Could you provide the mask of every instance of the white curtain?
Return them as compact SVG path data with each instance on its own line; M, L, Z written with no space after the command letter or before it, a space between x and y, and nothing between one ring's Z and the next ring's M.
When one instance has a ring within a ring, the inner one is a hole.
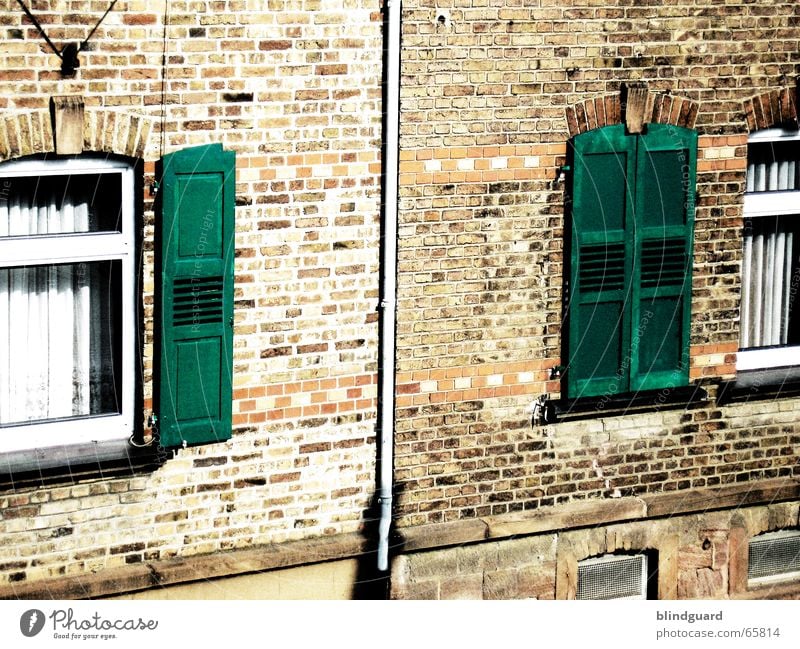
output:
M794 223L799 217L795 215L750 218L746 221L744 235L743 277L741 313L742 331L742 348L748 348L788 344L789 320L794 294L792 274L795 267L794 257L797 253L795 244ZM769 146L755 148L748 165L747 176L747 192L791 191L799 187L797 176L800 168L788 150L777 150Z
M99 367L98 346L92 344L91 319L92 301L97 299L97 289L89 263L0 268L0 424L91 414L91 369ZM19 183L0 204L0 236L4 237L86 232L90 230L90 212L87 200L76 197L74 192L57 192L55 186L48 189L44 178L33 192L29 184Z
M782 147L778 149L771 147L763 147L757 147L748 163L746 191L751 192L778 191L794 190L798 187L797 178L798 166L795 160L784 156L793 154Z

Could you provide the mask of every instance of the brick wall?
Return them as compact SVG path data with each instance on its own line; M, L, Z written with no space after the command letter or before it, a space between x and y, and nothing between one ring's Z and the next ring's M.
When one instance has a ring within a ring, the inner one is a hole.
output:
M720 408L715 401L716 383L735 377L747 133L795 118L795 81L799 73L800 7L790 2L720 4L704 0L637 3L540 1L522 4L492 1L480 6L404 1L398 350L398 418L396 476L401 490L398 526L404 527L532 509L569 500L611 497L794 475L800 440L794 421L800 404L795 398ZM530 404L538 394L560 397L560 383L549 370L562 364L562 287L566 183L560 171L570 136L624 119L622 84L646 85L645 120L697 128L699 136L689 380L708 389L709 399L686 410L665 408L670 392L648 413L600 417L542 427L531 426Z
M713 407L713 402L685 411L679 409L597 418L533 428L522 406L514 406L515 397L490 397L449 405L443 401L437 407L448 412L436 418L429 414L429 429L421 415L397 434L396 476L401 490L400 527L515 512L563 503L573 499L601 499L738 483L747 481L800 476L796 460L800 447L800 433L795 429L800 403L794 398L777 404L759 403ZM435 404L419 410L436 408Z
M641 3L536 1L522 6L498 0L476 7L405 0L403 22L396 469L399 527L509 513L583 499L602 499L798 475L797 399L718 406L715 382L734 376L746 133L792 113L797 75L800 8L791 2L723 4L702 0ZM327 1L120 2L91 39L74 79L61 79L57 58L11 0L0 5L0 33L6 46L0 57L0 155L4 159L50 150L48 102L53 95L81 95L86 105L84 149L143 157L147 188L160 155L186 145L218 141L237 152L237 211L233 438L229 443L184 450L154 473L0 493L1 580L15 583L136 563L360 529L373 488L379 246L381 30L380 3ZM647 84L647 116L662 123L692 125L700 132L690 377L708 389L709 400L684 411L660 407L651 412L532 427L528 407L537 394L559 395L559 383L550 372L562 363L561 342L566 140L576 133L621 118L621 85L629 81ZM106 8L85 0L43 0L31 4L54 43L81 41ZM142 222L144 420L152 395L153 199L146 189Z
M380 150L381 18L377 1L153 2L130 0L118 3L92 37L74 78L61 79L60 62L14 1L0 3L0 155L5 159L52 150L48 101L52 95L82 95L85 105L84 150L131 155L145 160L144 237L140 268L144 278L144 411L136 413L143 421L150 411L152 366L153 216L150 186L158 157L187 145L218 142L237 152L233 439L228 443L182 450L159 470L130 478L64 481L52 487L13 489L0 493L0 582L20 583L58 575L71 576L127 564L360 530L374 488ZM44 0L28 3L55 45L83 40L108 5L84 0Z

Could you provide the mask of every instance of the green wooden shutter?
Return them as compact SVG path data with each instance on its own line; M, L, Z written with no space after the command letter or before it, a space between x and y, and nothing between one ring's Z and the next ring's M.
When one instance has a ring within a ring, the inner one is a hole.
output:
M650 124L644 135L626 135L622 124L606 127L577 136L572 143L573 164L569 284L567 288L567 395L572 398L605 395L688 384L688 365L697 133L669 125Z
M635 177L635 140L625 136L623 125L616 125L579 135L573 141L573 195L571 221L570 280L567 310L569 362L567 375L568 395L573 397L625 392L629 389L627 368L630 363L630 320L625 311L630 298L633 256L630 236L635 188L629 180Z
M163 157L160 192L161 218L157 233L160 279L157 286L157 382L154 397L162 445L166 447L221 441L231 437L234 225L235 154L215 144L184 149Z
M688 384L689 340L697 135L694 131L670 125L650 124L645 135L638 138L637 166L635 295L632 305L632 345L631 390L656 389Z

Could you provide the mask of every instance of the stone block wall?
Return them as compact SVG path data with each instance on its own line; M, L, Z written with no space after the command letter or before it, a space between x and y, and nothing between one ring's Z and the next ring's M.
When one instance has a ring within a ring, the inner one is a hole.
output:
M398 557L393 568L392 593L393 599L555 599L556 538L551 535L503 541L490 542Z
M397 599L576 599L578 561L609 554L649 553L648 574L657 582L658 599L800 598L796 583L778 581L760 585L747 583L747 542L762 533L786 527L796 527L799 523L797 502L724 511L709 511L696 514L582 527L570 530L528 535L517 538L492 539L482 542L408 553L397 558L392 569L392 598Z

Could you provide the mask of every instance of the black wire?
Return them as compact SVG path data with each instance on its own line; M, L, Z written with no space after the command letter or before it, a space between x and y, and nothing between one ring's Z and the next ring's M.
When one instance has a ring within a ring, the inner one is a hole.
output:
M84 45L88 42L102 22L103 22L108 14L113 8L118 0L113 0L103 15L81 44L78 49L82 50Z
M48 36L37 19L25 4L23 0L16 0L22 8L26 15L33 23L47 43L58 57L63 60L63 47L60 51ZM113 0L101 18L92 29L89 34L78 47L78 51L82 51L84 47L95 32L105 19L108 14L114 7L118 0Z
M170 17L170 2L168 0L165 4L164 15L163 19L164 25L162 53L161 117L160 150L160 157L163 158L166 140L166 102L168 74L167 59L168 37L168 33Z
M17 0L18 4L20 5L27 16L32 22L54 52L59 58L63 59L62 51L58 49L50 39L36 18L24 3L23 0Z

